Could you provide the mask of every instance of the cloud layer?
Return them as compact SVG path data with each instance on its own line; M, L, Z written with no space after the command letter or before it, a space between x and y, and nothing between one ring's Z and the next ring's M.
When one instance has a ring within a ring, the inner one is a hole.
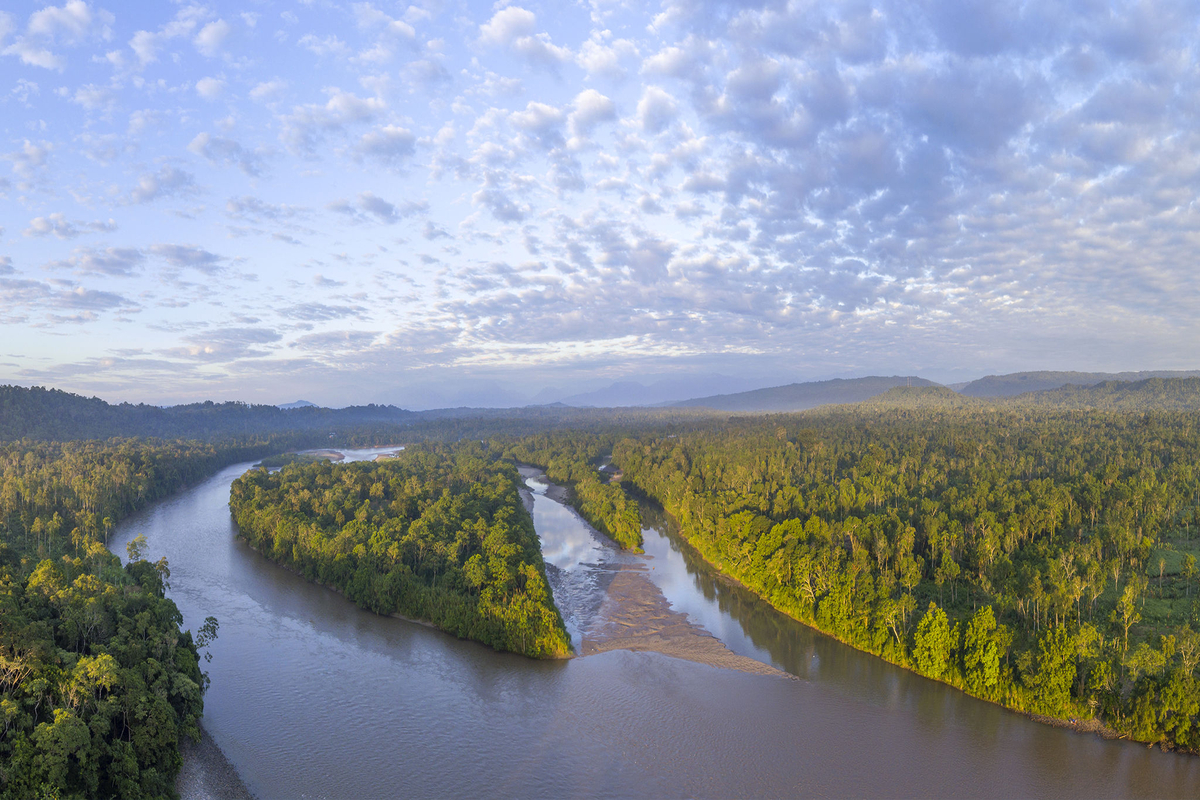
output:
M5 340L25 342L0 380L49 383L121 399L172 400L206 396L434 405L474 395L469 387L507 381L516 402L546 387L648 374L713 372L784 379L912 371L943 379L1025 368L1194 368L1200 285L1193 277L1200 164L1198 9L1189 3L1044 5L1003 2L719 2L671 0L645 11L619 4L466 6L331 3L249 13L227 4L125 8L71 0L27 13L0 12L0 61L15 79L3 102L0 178L0 294Z

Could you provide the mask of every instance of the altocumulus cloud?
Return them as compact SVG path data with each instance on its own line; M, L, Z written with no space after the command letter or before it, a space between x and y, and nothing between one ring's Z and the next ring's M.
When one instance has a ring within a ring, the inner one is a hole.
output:
M454 10L354 3L350 13L316 4L248 15L232 3L107 11L95 2L69 1L0 14L0 55L18 87L4 105L13 123L0 146L0 208L13 223L2 264L7 325L32 338L55 335L51 311L80 297L77 319L97 335L71 338L63 363L90 364L130 325L162 343L162 357L216 371L243 357L291 371L297 353L318 352L326 366L369 362L397 385L412 365L470 372L478 365L620 371L674 367L801 376L903 369L1127 368L1192 366L1200 288L1191 272L1200 188L1200 110L1179 88L1195 86L1200 10L1193 3L1115 4L1098 13L1083 5L839 0L816 4L668 0L652 8L615 4L587 8L528 1ZM88 286L37 281L14 265L66 272ZM227 368L250 392L273 390L254 370ZM277 319L295 341L237 319ZM377 334L346 331L353 319L369 319ZM119 312L137 297L137 314L118 324ZM182 269L204 276L193 285L177 279Z

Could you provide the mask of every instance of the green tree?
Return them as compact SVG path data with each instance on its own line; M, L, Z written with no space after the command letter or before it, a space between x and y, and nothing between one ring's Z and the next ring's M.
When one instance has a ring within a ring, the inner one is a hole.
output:
M928 609L917 626L914 637L913 657L918 671L927 676L938 679L944 676L950 663L952 646L951 630L946 613L931 601Z

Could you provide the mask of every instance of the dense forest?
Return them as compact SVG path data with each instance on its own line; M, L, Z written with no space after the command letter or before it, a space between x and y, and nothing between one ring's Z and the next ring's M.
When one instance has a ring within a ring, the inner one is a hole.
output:
M637 436L617 441L611 456L629 481L677 519L683 535L706 559L790 615L861 649L1011 708L1059 718L1100 719L1124 736L1200 750L1200 688L1195 671L1200 659L1197 506L1200 496L1200 418L1187 413L1126 413L964 409L935 392L927 408L898 389L901 407L846 408L796 415L734 419L706 430L661 437Z
M145 798L174 796L174 778L180 766L179 740L182 735L197 737L204 682L197 653L215 632L215 620L209 620L196 638L180 629L182 619L173 602L164 597L171 569L163 558L151 564L136 541L125 567L106 547L109 532L118 520L227 464L275 452L290 441L261 440L224 444L116 440L57 443L23 441L0 444L0 710L5 724L0 735L0 798L87 797Z
M369 426L381 431L417 418L413 413L390 406L367 405L338 409L307 407L283 410L275 406L255 405L239 402L214 403L210 401L169 407L123 403L115 406L97 398L86 398L58 390L35 387L0 386L0 441L26 439L58 441L120 437L153 437L171 439L227 440L234 437L263 436L275 434L322 431L326 434L353 429L360 432Z
M514 467L480 444L470 440L451 447L439 445L411 446L392 458L377 462L294 464L275 472L256 469L233 482L230 504L241 535L260 552L312 579L341 591L364 609L429 621L448 633L533 657L551 658L570 655L570 641L550 593L537 535L519 494L520 478Z

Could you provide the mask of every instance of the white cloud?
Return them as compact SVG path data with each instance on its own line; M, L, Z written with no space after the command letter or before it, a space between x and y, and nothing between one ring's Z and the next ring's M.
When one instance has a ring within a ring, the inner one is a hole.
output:
M256 177L262 173L262 165L258 154L248 150L235 140L212 135L207 132L202 132L192 139L187 149L191 152L217 164L238 166L245 174Z
M106 222L97 221L90 223L85 223L78 221L69 221L60 211L45 216L32 219L23 234L27 237L43 237L52 235L60 239L67 239L74 238L88 231L97 232L111 232L116 230L117 226L114 220L110 219Z
M532 35L536 29L536 17L532 12L517 6L509 6L499 11L486 23L480 26L480 40L486 44L503 45L509 45L518 39Z
M65 57L50 50L51 45L76 46L90 39L106 40L111 37L111 28L114 18L112 14L100 9L95 10L82 0L68 0L62 7L48 6L31 14L24 33L11 44L0 51L4 55L16 56L26 65L62 71L66 64ZM0 42L13 29L13 23L6 13L0 21Z
M416 138L412 132L400 126L388 125L364 134L360 139L355 149L359 156L373 159L389 165L396 166L406 161L414 153Z
M499 11L486 23L480 26L480 41L486 45L506 46L522 56L532 65L554 69L571 59L571 51L567 48L555 45L547 33L536 33L536 17L532 12L517 6L509 6Z
M31 180L46 168L49 154L53 147L49 142L44 141L36 143L26 139L20 149L7 154L3 157L11 162L13 172L25 180Z
M657 86L651 86L646 88L637 106L637 111L641 126L647 133L656 134L664 130L675 118L678 112L678 105L674 97Z
M385 109L385 104L379 98L361 98L354 94L333 89L328 100L324 105L313 104L295 107L290 115L284 117L284 127L281 136L294 150L303 154L314 154L317 143L329 132L340 131L348 124L369 122Z
M277 99L287 86L286 82L279 79L273 79L273 80L261 82L254 86L249 93L250 98L258 102L266 103Z
M218 78L210 77L205 77L196 82L195 87L198 94L203 98L207 100L215 100L222 94L224 87L224 81Z
M219 52L223 43L231 32L231 26L222 19L218 19L205 25L196 35L193 42L198 52L209 57L215 57Z
M194 177L188 173L173 167L165 166L154 173L145 173L140 177L137 186L129 193L129 202L137 204L148 203L160 198L191 194L195 189Z
M330 35L319 37L313 34L307 34L298 40L298 44L318 56L344 56L349 53L349 49L345 42L335 35Z
M601 123L616 119L616 111L613 100L593 89L586 89L578 94L574 101L574 108L569 118L569 125L572 136L582 138L589 136L593 129Z

